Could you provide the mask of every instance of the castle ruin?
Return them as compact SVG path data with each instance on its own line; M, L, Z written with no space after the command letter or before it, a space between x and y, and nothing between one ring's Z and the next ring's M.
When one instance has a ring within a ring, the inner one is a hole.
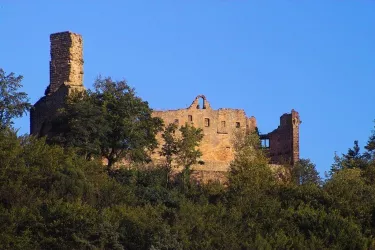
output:
M30 134L34 135L43 136L47 135L50 129L50 120L57 111L58 109L63 107L66 97L67 96L74 91L80 91L84 90L83 81L83 41L81 35L70 32L63 32L50 35L51 47L50 52L51 56L50 67L50 82L45 92L45 96L39 99L34 105L30 112Z
M230 109L224 108L216 110L212 109L205 96L199 94L188 108L175 110L161 111L153 111L153 115L162 118L166 124L175 123L180 126L187 123L203 129L204 137L200 147L202 154L202 161L206 164L194 166L194 170L204 179L204 175L214 176L218 173L228 170L228 166L234 157L233 138L236 131L249 132L254 131L257 127L256 117L248 117L243 109ZM51 50L50 73L50 83L45 92L45 96L35 103L30 115L30 131L31 135L47 136L51 127L50 121L59 108L63 107L66 97L73 91L84 91L83 80L83 57L82 36L69 32L50 34ZM263 147L268 149L271 164L294 164L299 158L299 126L301 122L298 113L292 109L290 113L283 114L280 118L280 125L270 133L260 135ZM152 155L155 161L162 161L160 154L156 153ZM160 133L157 137L159 142L163 143Z

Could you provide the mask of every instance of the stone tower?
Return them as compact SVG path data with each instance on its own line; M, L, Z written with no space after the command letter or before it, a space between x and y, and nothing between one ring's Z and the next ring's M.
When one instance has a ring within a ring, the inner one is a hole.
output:
M46 95L52 94L59 90L60 87L64 85L71 89L83 90L83 56L82 37L77 34L69 32L61 32L61 33L50 34L51 50L50 73L50 84Z
M277 129L267 134L260 135L262 142L263 147L268 148L269 155L271 159L271 163L278 164L295 164L299 159L299 126L301 122L298 112L293 109L290 113L283 114L280 118L280 124Z
M51 51L50 70L50 83L45 92L45 96L35 103L30 113L30 133L33 135L37 135L42 136L47 135L50 129L50 120L55 115L57 110L62 107L67 96L74 91L80 91L84 90L83 81L83 55L82 38L80 35L70 32L61 32L61 33L50 34Z

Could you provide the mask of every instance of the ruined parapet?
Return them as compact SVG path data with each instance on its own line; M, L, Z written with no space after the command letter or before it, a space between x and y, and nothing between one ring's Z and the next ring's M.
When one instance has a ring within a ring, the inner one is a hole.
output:
M50 34L51 51L50 72L50 83L45 92L45 96L40 99L35 103L30 112L30 134L35 135L44 136L48 134L51 126L50 122L51 118L55 115L58 109L63 107L67 96L74 91L80 91L84 90L83 81L83 55L82 38L80 35L70 32L61 32L61 33Z
M204 95L198 95L189 107L188 109L209 109L211 108L209 103ZM202 102L200 105L199 101L202 100Z
M277 129L267 134L260 135L262 142L263 147L267 148L271 159L271 163L278 164L289 164L294 165L299 159L299 126L301 122L299 115L299 113L292 109L291 113L283 114L280 118L280 124Z

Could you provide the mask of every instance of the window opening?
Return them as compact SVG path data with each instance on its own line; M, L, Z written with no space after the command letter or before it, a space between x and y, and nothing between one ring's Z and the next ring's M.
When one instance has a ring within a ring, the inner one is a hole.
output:
M240 122L236 122L236 128L240 128Z
M210 119L209 118L205 118L204 122L205 120L205 127L209 127L210 125Z
M270 146L270 140L268 139L261 139L261 143L263 148L269 148Z
M192 116L193 115L188 115L188 121L191 122L193 121Z

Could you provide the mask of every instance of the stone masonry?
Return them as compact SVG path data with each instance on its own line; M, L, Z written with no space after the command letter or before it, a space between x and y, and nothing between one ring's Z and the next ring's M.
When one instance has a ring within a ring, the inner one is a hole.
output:
M278 164L292 164L296 163L299 159L299 126L301 122L299 117L299 113L294 110L292 110L290 114L285 114L280 117L280 124L278 128L268 134L260 135L261 140L264 147L268 148L269 154L270 159L271 157L271 163Z
M179 126L184 125L186 122L202 129L204 134L200 147L202 154L201 160L205 162L205 164L201 166L197 165L195 169L213 170L220 171L226 171L230 161L234 158L233 142L235 132L240 130L241 132L252 131L256 128L256 121L255 117L247 117L243 109L223 109L213 110L204 95L199 95L188 108L175 110L163 111L154 111L152 115L162 118L165 124L175 123ZM162 160L156 153L153 158L157 160ZM158 135L158 139L162 144L162 139L160 135Z
M50 120L59 108L63 107L66 97L73 91L80 91L84 90L83 81L83 56L82 37L77 34L69 32L50 34L51 50L50 73L50 83L45 92L45 96L35 103L30 112L30 133L34 135L44 136L47 135L50 129Z
M199 95L188 108L164 111L154 111L152 115L162 118L166 124L175 123L180 126L186 123L192 124L196 127L202 128L204 136L200 146L203 155L201 159L205 164L194 166L195 174L200 179L214 179L226 172L230 163L234 157L233 140L237 131L247 133L253 131L258 127L255 117L248 117L242 109L229 109L225 108L213 110L204 95ZM67 96L74 91L84 91L83 80L83 57L82 36L71 32L63 32L50 35L51 49L50 74L50 83L45 92L45 96L36 102L31 110L30 119L30 134L41 136L48 136L51 127L50 120L56 114L57 110L63 106ZM294 164L299 158L299 126L301 122L297 111L292 110L289 114L283 114L280 118L280 124L277 129L267 134L260 135L262 144L268 151L272 164ZM164 161L156 151L152 156L154 162ZM159 142L163 143L160 133L157 137Z
M243 134L254 131L257 127L257 123L255 117L247 117L243 109L223 109L213 110L204 95L199 95L188 108L184 109L161 111L154 111L152 115L162 118L166 124L174 123L180 126L186 123L191 124L202 129L204 136L200 146L202 154L201 159L205 165L198 165L193 166L193 170L204 179L206 179L213 175L218 176L218 172L224 172L228 171L229 164L234 158L233 141L234 143L236 133ZM299 127L300 121L298 112L292 110L290 114L285 114L280 117L280 124L277 129L267 134L260 135L263 147L267 149L272 164L278 165L287 164L294 164L299 158ZM155 162L161 162L165 160L156 153L152 155ZM158 140L162 144L161 136L159 133Z

